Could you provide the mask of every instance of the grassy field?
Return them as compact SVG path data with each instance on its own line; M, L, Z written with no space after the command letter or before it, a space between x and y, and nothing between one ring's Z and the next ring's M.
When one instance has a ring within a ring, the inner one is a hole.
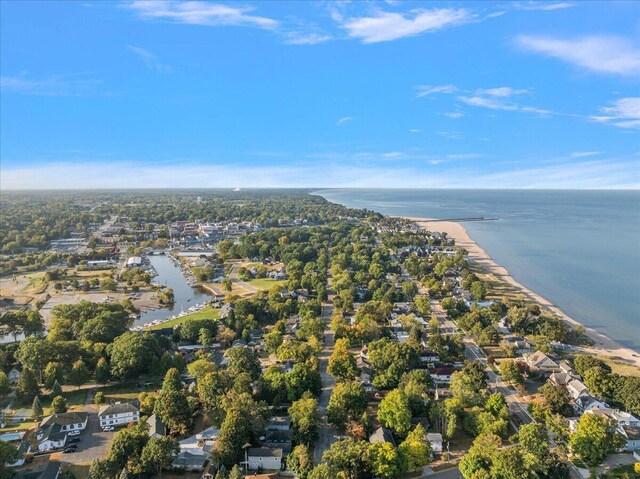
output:
M218 319L220 316L220 309L217 309L210 306L206 306L206 307L199 311L173 320L151 326L149 329L153 330L162 329L175 326L183 323L184 321L192 319L200 320L203 319Z
M159 389L160 385L156 385L146 386L142 388L136 383L131 383L127 384L118 384L104 387L99 390L105 395L105 404L107 404L111 401L117 402L118 401L127 401L136 400L141 392L154 392Z
M632 464L630 465L622 466L615 469L603 475L603 479L614 479L621 478L627 474L628 474L628 477L635 478L640 477L640 474L634 473L634 465Z
M276 280L268 278L256 278L248 281L247 280L247 284L259 289L268 290L277 285L283 285L288 281L284 280Z
M599 356L597 357L611 367L613 373L625 376L633 376L640 377L640 368L634 365L629 364L623 361L616 360L613 358L606 356Z

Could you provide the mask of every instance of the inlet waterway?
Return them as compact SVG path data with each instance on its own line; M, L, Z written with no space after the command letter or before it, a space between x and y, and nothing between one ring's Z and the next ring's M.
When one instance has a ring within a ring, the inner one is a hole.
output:
M156 271L157 275L153 280L153 282L172 288L174 292L175 302L171 307L167 307L154 310L143 311L140 318L133 324L138 325L147 324L155 320L163 320L187 310L191 307L210 300L211 296L199 288L193 288L188 284L179 267L167 255L155 255L147 257Z

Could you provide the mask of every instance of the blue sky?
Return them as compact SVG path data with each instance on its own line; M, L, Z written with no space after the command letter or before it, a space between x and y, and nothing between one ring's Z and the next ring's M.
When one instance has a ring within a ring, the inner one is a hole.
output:
M211 187L289 186L306 187L634 188L640 187L640 3L628 2L347 2L217 2L168 0L107 2L1 2L0 186L6 188Z

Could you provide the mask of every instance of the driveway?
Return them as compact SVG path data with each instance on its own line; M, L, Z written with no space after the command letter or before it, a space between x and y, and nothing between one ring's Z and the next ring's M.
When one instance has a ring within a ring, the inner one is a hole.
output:
M76 452L62 455L62 459L66 462L77 464L91 462L96 458L103 459L106 455L110 444L113 438L114 432L103 432L100 427L97 414L90 412L88 418L87 427L79 437L81 441L77 444L78 448Z

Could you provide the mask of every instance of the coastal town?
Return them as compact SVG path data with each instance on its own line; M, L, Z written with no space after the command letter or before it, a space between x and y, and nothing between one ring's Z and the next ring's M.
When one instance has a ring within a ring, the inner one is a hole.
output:
M329 478L538 479L632 478L640 476L640 368L637 354L598 337L505 276L483 251L478 252L460 225L412 218L392 218L370 211L342 207L303 190L243 191L103 193L3 193L0 235L0 477L32 479L192 478L197 479L280 478L325 479Z

